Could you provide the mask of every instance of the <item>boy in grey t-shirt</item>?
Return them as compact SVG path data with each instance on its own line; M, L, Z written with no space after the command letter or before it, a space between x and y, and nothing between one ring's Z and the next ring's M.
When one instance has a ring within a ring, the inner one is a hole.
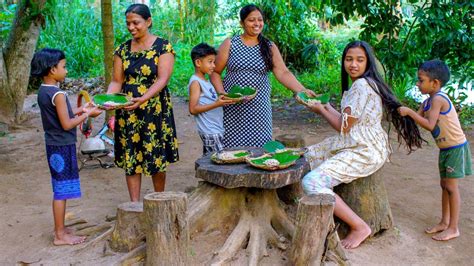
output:
M215 89L211 83L206 79L205 74L209 75L214 71L215 65L216 50L211 46L205 43L200 43L193 48L191 52L191 56L195 69L194 75L190 78L188 86L189 96L189 111L195 118L198 132L203 142L203 154L205 155L211 152L220 151L223 149L223 135L224 131L223 122L223 113L222 106L236 103L231 100L224 100L222 95L217 95Z

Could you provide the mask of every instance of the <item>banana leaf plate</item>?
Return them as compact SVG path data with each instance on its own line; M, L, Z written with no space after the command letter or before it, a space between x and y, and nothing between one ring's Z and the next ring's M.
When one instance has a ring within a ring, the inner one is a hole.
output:
M252 166L261 169L271 171L279 170L287 168L295 164L300 157L301 156L290 151L278 153L272 154L267 154L257 157L250 157L246 158L246 162Z
M105 109L119 109L129 105L133 104L130 97L128 95L120 93L116 93L114 94L98 94L93 97L93 100L94 104L100 108Z
M328 93L323 94L319 96L313 97L308 96L305 92L298 92L296 95L295 99L300 103L307 106L310 106L316 103L318 103L325 104L329 102L330 98L330 94Z
M247 157L251 156L252 154L250 151L246 150L236 150L232 151L223 151L214 153L211 155L211 159L214 163L221 164L241 163L245 162Z
M243 101L244 100L248 100L246 101L253 99L256 95L257 92L256 89L249 86L245 86L243 87L238 85L234 85L224 97L224 99L229 100L233 100L237 102Z

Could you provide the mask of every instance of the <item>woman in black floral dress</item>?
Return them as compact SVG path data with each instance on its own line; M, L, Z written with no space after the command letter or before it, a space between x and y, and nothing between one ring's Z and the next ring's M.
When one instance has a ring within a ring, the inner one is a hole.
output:
M108 93L122 92L132 97L134 104L123 109L116 111L115 134L115 164L124 169L131 201L140 201L141 175L151 175L155 191L164 191L166 176L166 167L171 163L178 161L178 144L170 95L167 85L172 72L174 61L174 51L168 41L153 35L148 31L152 24L150 11L146 5L140 4L133 4L125 11L127 27L133 38L120 45L115 51L113 77L108 89Z

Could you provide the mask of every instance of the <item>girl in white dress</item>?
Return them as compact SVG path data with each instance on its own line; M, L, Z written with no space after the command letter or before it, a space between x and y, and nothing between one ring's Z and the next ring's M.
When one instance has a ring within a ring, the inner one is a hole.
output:
M342 183L349 183L359 178L368 176L380 169L388 158L390 150L387 134L381 124L385 112L385 116L394 126L399 135L399 140L403 139L409 151L421 146L422 139L416 125L412 119L400 116L396 109L401 105L381 77L376 68L376 60L371 48L368 44L362 41L356 41L348 44L343 53L341 66L342 89L341 112L337 111L329 104L317 104L310 106L311 110L325 118L334 129L341 133L326 139L320 143L309 147L305 157L309 161L312 170L303 178L302 185L306 194L326 193L334 195L336 199L334 214L343 221L348 224L351 229L350 233L341 242L345 248L355 248L371 234L370 227L356 214L349 207L339 196L334 194L332 188ZM352 85L349 89L348 82L349 77L352 81Z

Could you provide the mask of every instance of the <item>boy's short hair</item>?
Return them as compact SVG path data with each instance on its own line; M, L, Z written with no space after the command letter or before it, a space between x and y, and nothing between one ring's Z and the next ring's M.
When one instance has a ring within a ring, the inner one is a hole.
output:
M206 43L200 43L192 48L191 53L191 58L194 66L196 60L207 56L210 55L217 55L217 52L215 48L211 46Z
M63 51L56 49L44 48L34 54L31 64L31 75L37 77L43 77L48 75L50 71L53 67L57 66L60 60L65 59L65 55Z
M423 71L431 80L437 79L437 80L441 81L441 86L443 86L449 81L450 77L450 72L448 67L443 61L439 60L435 59L437 60L433 60L427 61L421 64L418 69L419 71Z

